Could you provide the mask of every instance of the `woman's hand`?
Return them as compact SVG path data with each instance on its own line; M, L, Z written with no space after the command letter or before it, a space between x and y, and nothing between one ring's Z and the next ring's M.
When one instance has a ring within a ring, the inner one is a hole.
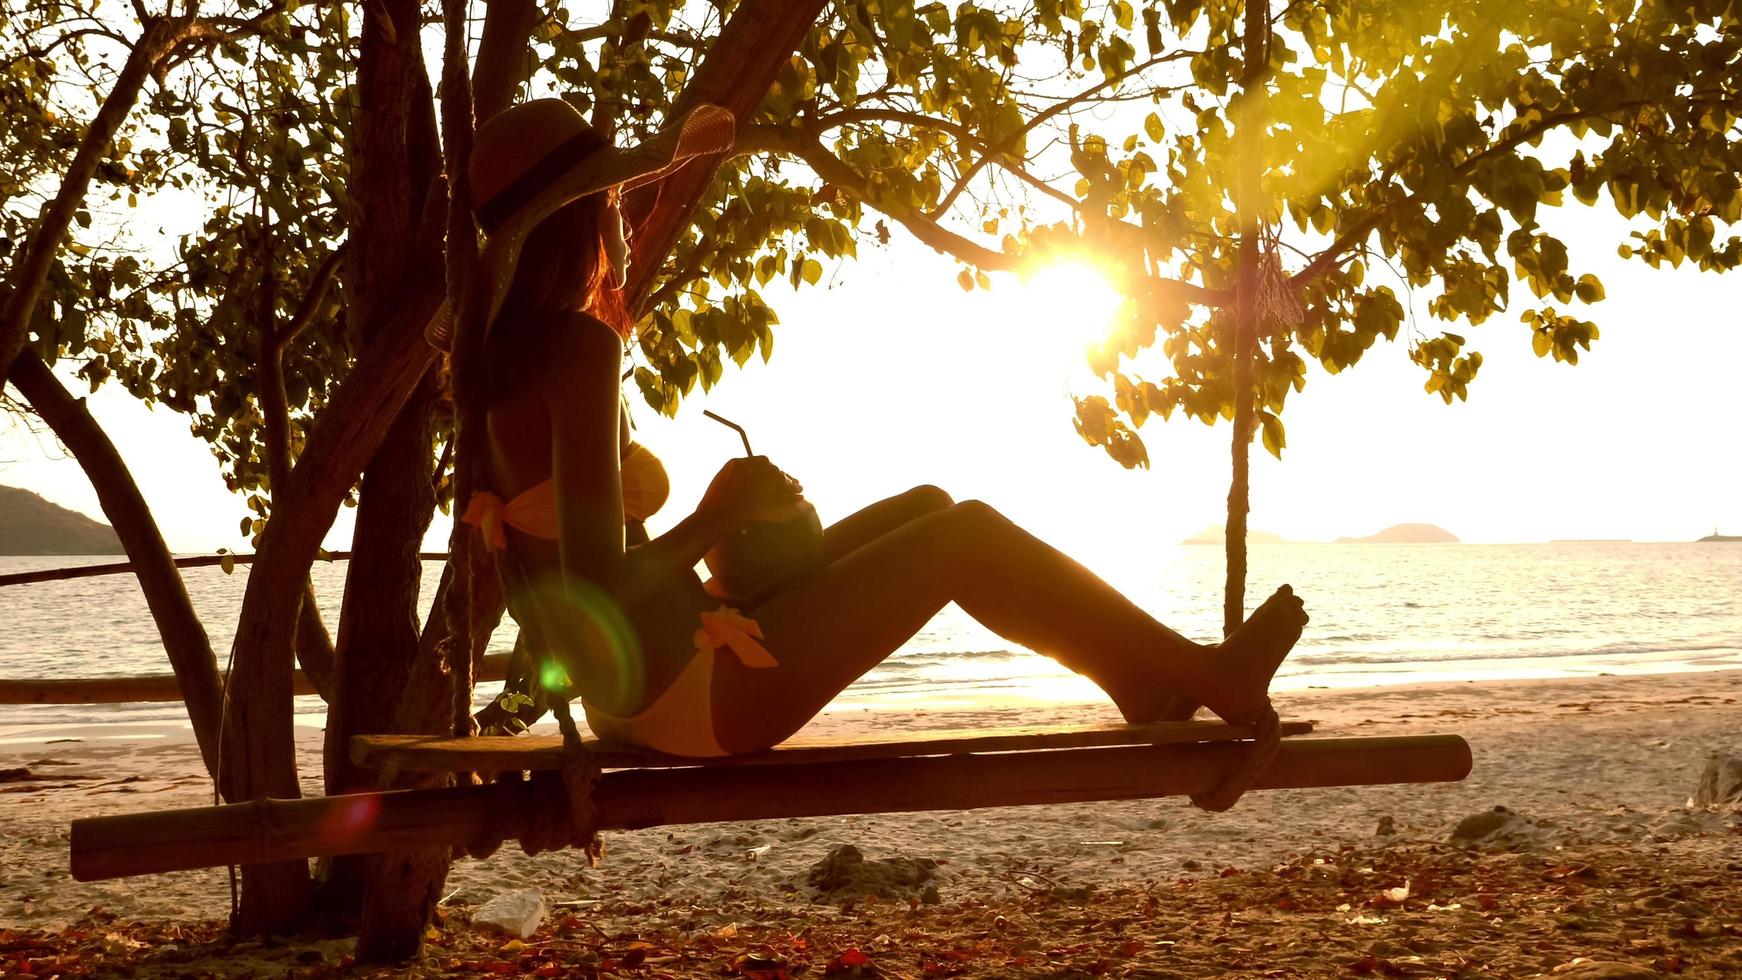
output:
M759 521L777 521L791 517L802 500L802 485L777 468L764 456L730 458L715 477L697 507L697 512L711 517L719 522L724 533L735 532L747 524Z

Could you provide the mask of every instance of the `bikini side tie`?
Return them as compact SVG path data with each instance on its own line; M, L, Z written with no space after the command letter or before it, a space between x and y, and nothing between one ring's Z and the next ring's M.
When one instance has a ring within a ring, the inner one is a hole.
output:
M503 516L506 505L501 497L489 491L478 491L470 497L467 508L461 518L462 522L479 528L488 551L506 551L506 539Z
M760 625L732 608L723 606L717 611L700 613L701 627L695 631L694 638L698 654L710 654L722 647L728 648L745 666L756 668L770 668L778 666L777 661L758 641L764 638Z

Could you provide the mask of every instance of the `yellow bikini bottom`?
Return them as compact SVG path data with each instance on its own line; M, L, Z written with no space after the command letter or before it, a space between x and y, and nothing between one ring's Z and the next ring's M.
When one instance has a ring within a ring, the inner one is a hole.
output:
M711 694L715 659L723 647L750 668L773 668L778 663L759 642L763 634L758 624L724 605L717 611L700 613L701 625L694 634L697 651L672 684L641 712L630 718L613 717L582 703L590 727L600 738L636 744L664 753L692 757L715 757L729 754L719 743L714 729ZM507 528L544 540L558 539L555 481L548 480L506 501L488 490L472 494L461 520L478 527L489 551L505 550ZM623 461L622 485L627 519L643 519L664 503L667 484L659 461L637 445Z
M701 626L695 633L697 652L667 689L633 717L617 718L582 703L589 727L601 739L631 743L672 755L700 758L730 755L719 743L714 725L711 694L716 659L723 651L731 654L748 668L771 668L779 665L759 642L763 634L757 623L724 606L720 611L701 613Z

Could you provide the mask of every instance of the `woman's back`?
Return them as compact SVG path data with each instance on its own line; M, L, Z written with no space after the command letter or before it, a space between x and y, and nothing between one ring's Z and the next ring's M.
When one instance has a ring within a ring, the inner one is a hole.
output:
M573 404L576 384L598 384L615 380L618 335L601 321L585 313L525 313L505 309L498 317L487 340L485 381L490 489L512 506L523 495L537 495L551 490L559 429L615 432L613 460L619 458L627 423L617 407L617 390L583 399L589 403L613 406L604 418L553 418L551 404ZM662 691L691 651L696 612L710 603L692 569L674 569L668 587L652 594L612 597L631 630L613 654L612 672L629 674L591 683L579 676L582 698L614 712L630 713L639 708L645 691ZM566 533L556 519L560 502L551 497L550 534L509 533L506 542L528 595L512 597L525 610L528 603L536 604L541 621L554 624L574 618L573 599L583 584L567 580L557 533ZM623 548L620 477L615 497L617 546ZM583 361L608 358L614 361L609 372ZM567 637L589 632L571 624L562 630Z

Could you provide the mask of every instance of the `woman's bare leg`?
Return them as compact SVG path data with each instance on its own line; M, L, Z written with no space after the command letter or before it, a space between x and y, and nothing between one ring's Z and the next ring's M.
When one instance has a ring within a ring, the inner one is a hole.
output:
M917 518L949 508L954 502L945 491L935 486L923 485L872 504L829 526L824 533L824 564L831 564L862 546Z
M1159 623L1094 574L978 502L967 502L914 519L849 553L811 579L752 610L780 667L758 670L721 657L714 679L715 728L724 747L743 752L773 744L797 730L844 688L899 647L951 600L1002 637L1049 655L1105 689L1129 722L1155 721L1174 692L1204 703L1229 721L1250 722L1262 711L1270 678L1307 620L1298 600L1285 587L1218 649L1193 643Z

